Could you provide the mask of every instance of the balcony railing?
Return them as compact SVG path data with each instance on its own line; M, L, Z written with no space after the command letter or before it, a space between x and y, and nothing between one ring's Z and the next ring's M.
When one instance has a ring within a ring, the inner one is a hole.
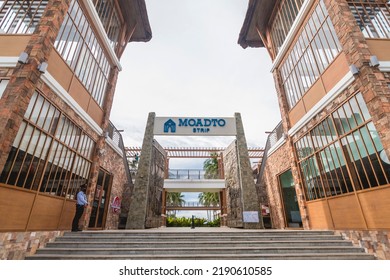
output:
M188 202L186 201L179 204L180 203L173 203L167 202L166 205L168 207L184 207L182 208L189 207L200 207L198 208L207 207L220 207L220 203L212 203L208 205L202 204L204 203L196 202Z
M205 174L205 170L199 169L169 169L168 175L168 179L188 180L192 180L192 179L196 180L213 179L219 179L218 174L213 176L207 175Z
M266 163L268 155L268 152L271 148L273 146L282 138L284 137L282 122L281 122L269 133L264 151L262 160L259 171L257 177L257 183L261 183L262 177L263 176Z
M107 137L111 139L114 144L122 151L124 166L125 164L125 170L129 185L133 184L132 180L132 176L128 162L122 136L119 130L117 130L115 126L114 126L110 121L107 130Z

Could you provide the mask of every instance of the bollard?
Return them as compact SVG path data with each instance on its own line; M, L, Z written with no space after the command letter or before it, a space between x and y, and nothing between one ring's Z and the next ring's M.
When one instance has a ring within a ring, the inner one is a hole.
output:
M194 215L192 215L191 228L191 229L195 229Z

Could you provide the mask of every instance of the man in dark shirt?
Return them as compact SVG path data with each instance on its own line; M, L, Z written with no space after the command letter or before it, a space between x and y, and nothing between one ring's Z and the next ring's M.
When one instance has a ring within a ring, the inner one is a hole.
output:
M83 184L82 186L81 184L80 190L77 194L76 212L72 223L72 230L73 232L78 231L82 231L78 229L79 221L84 211L84 209L88 204L87 198L86 195L87 184Z

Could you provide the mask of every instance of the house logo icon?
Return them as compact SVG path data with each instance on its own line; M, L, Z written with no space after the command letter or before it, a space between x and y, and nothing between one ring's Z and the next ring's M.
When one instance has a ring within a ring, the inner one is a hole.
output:
M171 119L170 119L164 123L164 133L170 133L168 132L175 133L176 131L176 123Z

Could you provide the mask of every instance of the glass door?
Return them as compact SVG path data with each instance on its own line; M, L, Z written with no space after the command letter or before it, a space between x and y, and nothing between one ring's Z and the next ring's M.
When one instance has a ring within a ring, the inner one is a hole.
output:
M302 227L302 222L298 204L297 197L295 189L294 182L291 170L289 170L279 175L279 180L283 202L286 223L287 227Z
M89 228L94 229L103 229L105 223L106 213L108 209L110 189L111 189L112 175L100 168L96 187L95 192L89 224Z

